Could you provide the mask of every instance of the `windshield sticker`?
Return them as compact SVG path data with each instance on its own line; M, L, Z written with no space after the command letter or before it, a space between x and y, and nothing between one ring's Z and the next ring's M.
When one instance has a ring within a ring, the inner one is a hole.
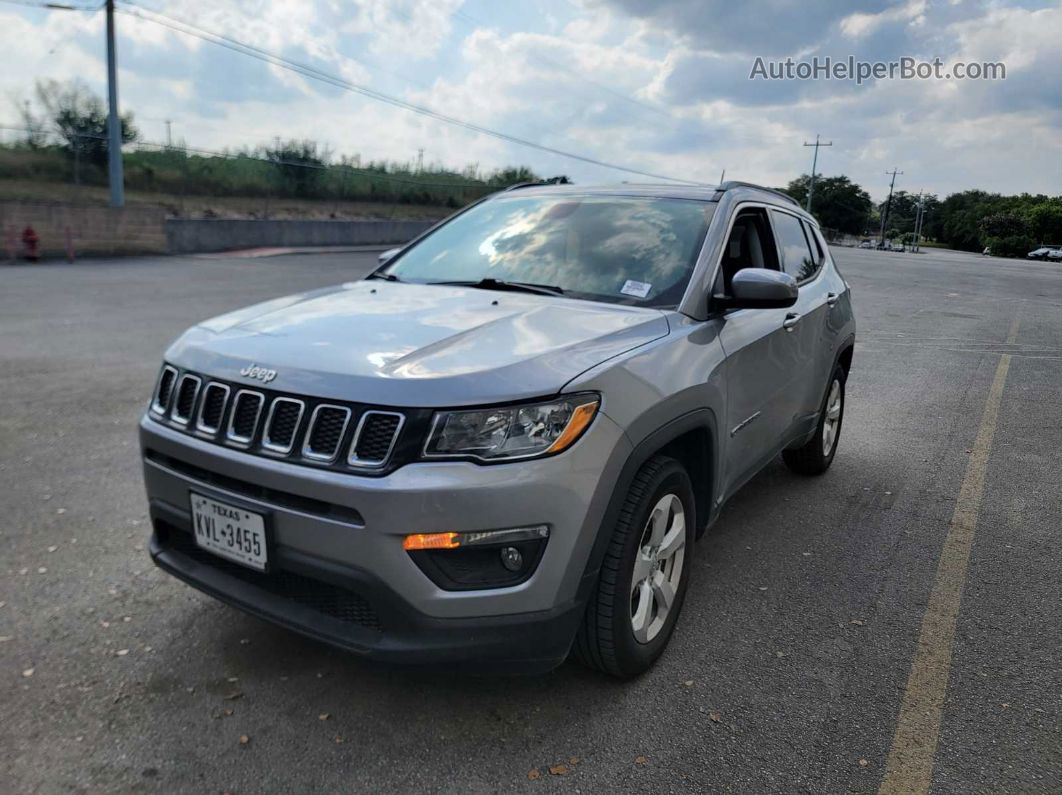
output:
M625 295L628 295L640 298L646 298L653 287L651 284L632 280L627 280L622 287L620 292Z

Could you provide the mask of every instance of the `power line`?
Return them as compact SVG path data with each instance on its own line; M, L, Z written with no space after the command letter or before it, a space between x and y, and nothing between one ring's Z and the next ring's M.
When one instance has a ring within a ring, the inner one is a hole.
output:
M5 3L44 10L85 11L98 11L102 6L101 4L91 5L71 5L63 3L45 2L33 2L30 0L0 0Z
M123 0L123 12L142 19L258 59L301 75L408 111L474 132L548 153L602 167L646 177L694 185L701 183L639 170L558 149L517 137L420 106L322 71L228 36L210 31L175 18L137 6Z
M528 54L531 58L554 68L559 69L566 73L622 100L674 121L672 114L666 109L655 106L621 92L609 86L578 72L573 72L570 68L555 61L539 53L533 52ZM487 24L461 9L457 8L452 15L472 25L487 26Z
M667 109L652 105L628 95L578 72L574 72L570 67L562 64L539 53L531 51L526 54L529 58L540 62L555 69L559 69L567 76L573 77L625 101L673 121L674 117ZM489 23L476 18L462 9L456 9L449 15L472 27L488 27ZM401 18L412 25L414 21L413 15L396 7L389 7L388 12ZM582 92L584 96L588 96L587 92ZM414 82L410 78L403 78Z

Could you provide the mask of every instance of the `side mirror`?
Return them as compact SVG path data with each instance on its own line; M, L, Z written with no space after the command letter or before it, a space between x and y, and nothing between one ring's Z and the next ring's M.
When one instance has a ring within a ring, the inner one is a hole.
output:
M796 281L791 275L778 271L761 268L745 268L735 273L731 285L731 295L726 301L726 308L785 308L793 306L798 299L798 286Z
M398 247L383 251L378 257L378 263L381 265L385 263L396 255L401 249Z

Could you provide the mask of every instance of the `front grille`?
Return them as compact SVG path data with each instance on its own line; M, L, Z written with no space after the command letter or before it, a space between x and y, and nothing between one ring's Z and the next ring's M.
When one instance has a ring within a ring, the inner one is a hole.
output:
M263 590L275 596L295 602L343 623L352 624L378 631L382 629L379 617L370 604L361 596L353 591L285 570L276 569L266 573L258 572L219 557L197 546L191 534L178 529L166 523L158 522L165 532L159 536L163 545L185 556Z
M236 396L229 427L229 437L234 440L245 443L251 442L254 437L264 398L260 393L248 391L240 391Z
M403 422L403 415L391 412L368 411L362 417L352 449L350 459L351 463L380 464L386 461L397 439L397 436Z
M176 399L172 414L174 420L186 425L192 415L201 381L198 377L190 374L185 374L181 379L178 385Z
M262 445L266 448L276 452L287 453L291 451L302 415L304 408L302 401L285 398L276 398L271 405L266 422Z
M336 457L351 413L347 408L329 405L320 405L315 409L310 425L310 430L304 448L304 455L311 458L324 461L330 461Z
M199 413L199 419L197 425L198 429L210 433L215 433L220 429L229 392L229 387L218 383L210 383L205 390Z
M152 407L157 413L164 414L169 408L173 389L177 376L177 370L169 366L165 366L160 375Z
M378 477L419 458L423 435L428 432L433 412L429 409L390 410L379 407L247 387L163 365L150 406L149 417L175 430L194 434L200 439L297 464Z

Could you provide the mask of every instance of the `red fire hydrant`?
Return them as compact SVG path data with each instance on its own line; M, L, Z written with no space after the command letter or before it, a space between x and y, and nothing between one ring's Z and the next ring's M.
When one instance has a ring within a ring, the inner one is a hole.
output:
M39 237L31 225L27 225L22 233L23 257L28 261L36 261L40 259L39 246Z

